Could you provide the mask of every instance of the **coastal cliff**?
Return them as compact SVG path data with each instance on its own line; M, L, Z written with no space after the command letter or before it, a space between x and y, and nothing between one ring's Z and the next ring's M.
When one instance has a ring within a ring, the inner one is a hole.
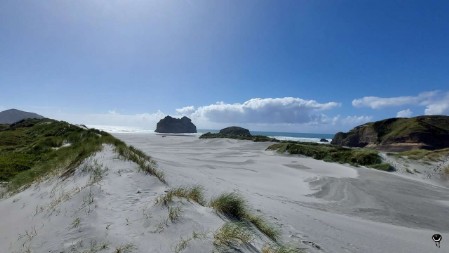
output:
M346 133L340 132L336 134L331 143L331 144L352 147L369 147L386 151L402 151L416 149L427 149L431 150L449 147L449 116L441 116L420 116L412 118L392 118L374 122L367 123L363 125L358 126Z

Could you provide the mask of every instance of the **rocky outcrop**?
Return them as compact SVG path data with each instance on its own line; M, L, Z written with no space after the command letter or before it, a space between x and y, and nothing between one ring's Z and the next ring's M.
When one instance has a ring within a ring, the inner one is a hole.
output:
M240 127L235 126L231 126L220 130L219 133L211 133L209 132L204 134L200 136L200 139L224 138L243 140L251 140L255 142L279 142L279 140L265 136L261 135L251 135L250 131L247 129Z
M347 133L339 132L334 137L331 144L352 147L370 147L386 151L401 151L415 149L439 149L449 147L449 116L420 116L412 118L392 118L380 121L368 123L354 128Z
M27 112L15 109L11 109L0 112L0 124L11 124L19 121L22 120L31 118L40 119L44 118L44 117L35 113Z
M162 133L197 133L197 131L196 127L192 122L190 118L186 117L185 116L180 119L174 118L170 116L166 116L165 118L160 120L157 124L157 126L155 132Z
M224 135L241 136L251 136L251 134L249 130L241 127L236 126L232 126L220 130L219 133L220 134Z

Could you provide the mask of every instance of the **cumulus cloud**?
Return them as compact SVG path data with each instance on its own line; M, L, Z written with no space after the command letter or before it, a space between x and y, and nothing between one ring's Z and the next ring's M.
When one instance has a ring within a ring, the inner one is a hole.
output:
M440 98L433 101L426 106L425 113L427 115L449 115L449 92L447 92Z
M410 117L414 114L413 113L410 109L404 109L406 110L402 110L397 113L396 117L406 117L404 118Z
M187 116L204 121L209 121L215 123L269 123L273 124L280 123L298 124L320 122L323 120L323 116L322 111L329 110L340 106L340 103L332 102L320 103L314 100L306 100L299 98L285 97L283 98L256 98L240 103L229 104L222 102L218 102L214 104L199 107L194 110L194 107L185 107L177 110L178 113L183 113L190 112Z
M425 105L431 103L431 99L435 97L439 93L436 91L431 91L429 92L425 92L421 93L416 96L404 96L384 98L380 97L370 96L352 100L352 105L355 107L368 107L374 109L379 109L387 107L391 107L409 105Z
M184 116L186 115L190 115L195 112L195 107L193 106L187 106L182 108L176 109L176 112L180 115Z

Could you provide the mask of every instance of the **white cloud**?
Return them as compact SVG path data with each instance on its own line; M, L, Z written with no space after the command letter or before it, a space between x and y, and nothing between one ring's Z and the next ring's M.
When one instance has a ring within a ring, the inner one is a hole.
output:
M323 121L323 115L321 112L335 108L340 106L340 103L334 102L320 103L313 100L306 100L298 98L288 97L282 98L256 98L248 100L243 103L227 104L223 102L219 102L210 105L198 107L196 110L192 111L193 107L185 107L177 110L178 113L192 112L186 115L202 122L207 121L214 123L251 123L256 124L260 123L279 124L296 124L317 123Z
M176 112L180 115L184 116L185 115L190 115L195 112L195 107L193 106L188 106L178 109L176 109Z
M427 104L425 111L424 111L426 115L449 115L449 92L446 92L443 96L439 98L432 101L431 103Z
M124 126L143 129L150 129L154 130L158 121L166 115L160 111L153 113L129 114L121 114L115 111L110 111L107 113L85 114L75 114L58 111L59 112L52 112L50 111L44 114L46 117L53 118L59 120L63 120L75 124L80 124L100 126Z
M397 113L396 117L403 117L407 118L412 116L413 114L413 112L409 109L405 109L407 110L402 110Z
M432 91L426 92L421 93L416 96L404 96L384 98L381 97L369 96L358 99L354 99L351 104L355 107L369 107L373 109L378 109L387 107L391 107L407 105L425 105L431 103L431 99L435 97L438 93L438 91Z
M350 116L342 117L339 115L338 115L332 118L332 125L336 126L340 126L344 128L351 127L351 128L355 126L359 125L372 121L372 116Z
M351 104L355 107L368 107L372 109L379 109L387 107L391 107L408 105L421 107L425 107L424 114L429 115L449 115L449 92L434 91L420 93L416 96L405 96L385 98L369 96L358 99L354 99ZM398 112L396 117L409 117L413 114L410 109L406 109Z

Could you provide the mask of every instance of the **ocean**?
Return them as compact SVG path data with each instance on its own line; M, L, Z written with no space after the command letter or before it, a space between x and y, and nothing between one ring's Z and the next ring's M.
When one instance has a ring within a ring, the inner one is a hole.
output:
M319 142L322 138L327 140L330 142L334 136L334 134L309 133L301 133L283 132L279 132L259 131L249 131L254 135L262 135L267 136L281 140L290 140L294 141L311 142ZM198 133L201 134L208 132L214 133L218 133L219 131L220 130L206 129L198 129Z
M303 133L281 132L257 131L249 131L254 135L262 135L267 136L281 140L287 140L307 142L319 142L322 138L327 140L330 142L335 134L308 133ZM131 127L115 126L93 125L88 125L88 127L95 128L108 132L113 133L142 133L155 134L154 130L149 130ZM198 136L208 132L217 133L220 131L219 130L211 129L198 129L198 133L191 135Z

